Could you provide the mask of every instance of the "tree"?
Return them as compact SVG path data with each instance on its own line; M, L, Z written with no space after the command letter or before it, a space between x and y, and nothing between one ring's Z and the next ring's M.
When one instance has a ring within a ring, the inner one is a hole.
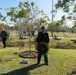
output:
M20 1L18 7L11 7L7 13L7 14L10 18L10 20L16 23L19 22L21 24L21 28L24 24L27 29L29 33L29 45L30 49L28 50L31 50L31 45L30 47L31 42L30 44L31 38L30 40L31 36L31 29L33 29L33 24L35 20L35 18L36 18L38 14L42 13L42 11L40 11L38 7L34 5L36 4L33 2L29 3L28 1L24 2L23 3L21 2Z
M76 0L58 0L57 4L55 5L56 9L60 9L58 8L63 9L63 11L68 13L69 11L70 13L70 7L74 5L75 1ZM74 8L73 12L75 10Z
M75 32L76 26L75 22L76 20L76 0L58 0L57 4L55 4L56 11L57 10L62 9L64 13L65 12L68 14L65 16L66 20L70 20L70 21L74 22L74 25L71 29L72 33Z
M49 23L48 25L48 29L47 30L51 31L51 33L52 35L50 36L53 36L53 32L54 32L58 29L64 25L66 19L64 14L61 18L61 20L53 22L54 23Z
M73 25L71 29L73 35L74 32L76 32L76 20L74 23L74 27Z
M57 10L62 9L64 10L62 11L67 13L66 20L68 19L73 21L76 20L76 15L75 17L76 13L76 2L75 4L76 1L74 0L58 0L57 4L55 4L56 11Z
M7 18L0 13L0 19L1 21L5 21L6 19Z
M6 24L2 23L0 23L0 28L2 28L2 27L6 29L6 30L11 28Z
M53 36L53 32L54 32L58 29L59 29L62 24L61 21L56 21L58 22L49 23L48 26L47 30L48 30L49 32L50 30L52 35L50 36Z
M43 15L43 17L41 17L35 20L36 28L39 30L42 25L45 26L47 26L49 21L50 21L49 17L47 15Z

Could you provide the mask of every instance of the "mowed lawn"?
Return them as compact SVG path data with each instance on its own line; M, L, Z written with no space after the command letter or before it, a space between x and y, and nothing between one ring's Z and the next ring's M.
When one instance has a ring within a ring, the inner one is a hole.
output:
M29 50L26 48L22 50L18 50L20 49L17 47L8 47L5 49L0 49L0 75L76 75L76 50L68 49L50 49L49 52L49 64L48 66L44 65L44 58L42 55L41 62L39 65L36 65L37 61L37 58L33 58L35 59L31 58L31 60L29 57L29 64L22 64L20 63L24 58L19 57L19 54L24 51ZM17 54L13 54L16 52L17 52ZM34 50L33 48L32 51Z

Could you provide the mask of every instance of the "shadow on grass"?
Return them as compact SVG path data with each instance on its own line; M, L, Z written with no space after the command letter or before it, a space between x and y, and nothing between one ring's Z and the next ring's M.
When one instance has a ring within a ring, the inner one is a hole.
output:
M73 72L66 74L69 75L76 75L76 70L72 71Z
M23 68L12 71L5 74L0 74L1 75L30 75L30 72L29 71L37 68L45 64L38 65L34 64Z

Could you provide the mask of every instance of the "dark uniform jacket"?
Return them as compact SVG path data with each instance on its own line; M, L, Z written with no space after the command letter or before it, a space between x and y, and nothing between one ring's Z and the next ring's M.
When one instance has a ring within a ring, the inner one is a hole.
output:
M2 31L1 34L2 38L5 39L7 38L7 34L6 31Z
M49 37L47 32L39 32L37 38L37 43L39 44L41 42L49 43Z

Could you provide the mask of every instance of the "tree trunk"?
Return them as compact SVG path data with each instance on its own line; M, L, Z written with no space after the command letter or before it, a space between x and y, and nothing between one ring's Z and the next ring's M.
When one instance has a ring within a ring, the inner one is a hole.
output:
M31 53L31 32L29 30L29 50Z
M52 30L51 35L53 38L53 32Z

